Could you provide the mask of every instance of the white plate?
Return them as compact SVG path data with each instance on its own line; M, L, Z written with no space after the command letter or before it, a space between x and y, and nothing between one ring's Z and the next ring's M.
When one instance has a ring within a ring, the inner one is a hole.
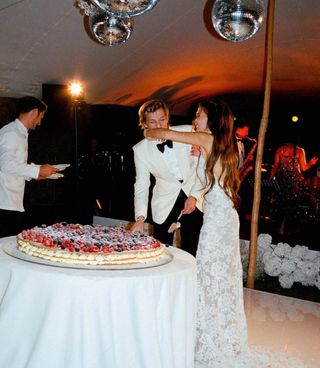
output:
M100 270L128 270L148 268L157 267L171 262L174 256L172 254L167 248L164 249L164 253L158 260L152 261L145 263L129 264L123 265L96 265L74 264L70 264L52 261L46 260L29 255L20 251L17 247L15 242L11 242L3 245L2 249L8 255L23 261L47 266L65 268L77 269Z
M58 179L63 177L65 176L61 173L56 173L54 174L50 175L52 176L47 177L47 179Z
M62 171L64 170L71 165L69 164L57 164L55 165L50 165L52 166L58 169L60 170L58 171Z

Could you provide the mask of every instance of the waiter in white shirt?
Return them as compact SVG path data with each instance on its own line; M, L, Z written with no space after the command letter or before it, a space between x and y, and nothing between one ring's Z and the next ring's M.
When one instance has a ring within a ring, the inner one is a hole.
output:
M46 104L37 98L30 96L22 97L18 102L18 118L0 129L0 237L14 235L23 229L23 215L24 211L23 201L25 185L26 180L36 179L40 180L45 179L59 170L54 167L47 164L42 165L28 164L28 129L34 130L39 125L47 109Z
M201 183L196 174L196 168L197 158L190 154L190 145L170 141L162 142L144 139L133 147L136 172L136 178L134 190L135 195L134 202L136 223L132 226L133 231L143 231L143 224L147 216L149 198L150 174L156 179L151 200L151 209L155 238L166 244L172 244L173 234L168 232L170 225L177 220L178 216L182 214L180 220L181 248L187 251L195 256L198 242L199 234L202 223L201 201L203 192ZM169 122L169 109L161 100L150 100L141 106L139 113L140 125L142 129L151 128L168 128ZM192 131L192 125L183 125L170 128L181 131Z

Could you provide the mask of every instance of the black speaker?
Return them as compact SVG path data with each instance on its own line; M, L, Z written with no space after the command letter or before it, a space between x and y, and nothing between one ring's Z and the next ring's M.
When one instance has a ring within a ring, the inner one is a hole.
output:
M72 124L72 101L70 96L68 92L68 88L66 85L48 84L42 84L42 98L44 102L48 105L48 109L43 120L42 129L47 131L54 135L58 133L59 134L64 134L66 131L71 130Z
M42 98L44 102L48 104L49 107L52 104L56 105L59 104L69 104L70 102L70 96L68 92L68 88L66 85L52 84L43 84L42 87Z
M17 116L17 99L15 98L10 98L0 97L0 128L10 122L14 120Z

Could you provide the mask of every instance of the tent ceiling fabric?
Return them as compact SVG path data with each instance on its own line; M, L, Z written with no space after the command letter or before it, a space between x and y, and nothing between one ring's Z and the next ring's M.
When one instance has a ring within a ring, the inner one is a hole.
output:
M40 0L1 0L0 5L0 97L18 97L28 94L41 97L41 88L43 83L65 84L74 79L81 81L85 88L85 98L88 103L98 103L136 105L152 97L160 97L169 102L174 113L184 113L192 101L209 96L231 93L263 91L263 74L266 20L259 32L248 41L233 43L220 38L214 31L209 18L212 0L162 0L150 11L134 19L134 29L131 37L126 43L110 47L100 45L94 41L86 31L86 22L71 0L44 1ZM274 74L272 88L273 92L316 96L320 94L320 21L320 0L282 0L276 2L274 42Z

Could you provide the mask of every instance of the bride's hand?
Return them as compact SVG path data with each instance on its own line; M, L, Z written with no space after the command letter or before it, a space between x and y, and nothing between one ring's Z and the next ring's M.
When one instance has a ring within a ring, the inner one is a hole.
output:
M194 156L199 157L201 154L200 147L195 145L192 145L191 148L191 155Z

